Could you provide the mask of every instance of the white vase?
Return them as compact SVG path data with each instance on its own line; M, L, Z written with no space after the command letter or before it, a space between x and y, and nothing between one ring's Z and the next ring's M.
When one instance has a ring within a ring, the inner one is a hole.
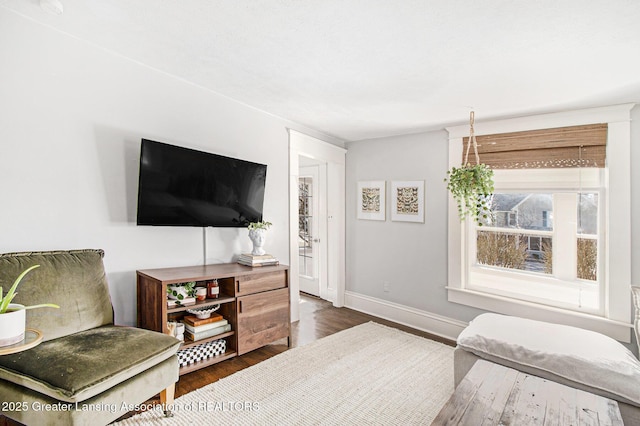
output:
M255 256L264 255L265 251L263 248L266 236L266 229L253 229L249 231L249 237L253 244L253 249L251 254Z
M26 323L26 311L23 305L17 304L9 304L9 308L7 312L0 314L0 347L12 345L21 342L24 338Z

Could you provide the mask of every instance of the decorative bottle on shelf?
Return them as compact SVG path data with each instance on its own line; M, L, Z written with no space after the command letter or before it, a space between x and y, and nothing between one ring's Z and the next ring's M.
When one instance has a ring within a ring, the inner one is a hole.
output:
M207 298L211 299L215 299L219 298L219 287L218 280L214 279L207 282Z

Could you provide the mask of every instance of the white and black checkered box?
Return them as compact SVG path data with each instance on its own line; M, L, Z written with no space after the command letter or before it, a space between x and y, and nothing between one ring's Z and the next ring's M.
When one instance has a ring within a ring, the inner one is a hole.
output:
M208 359L218 355L224 354L226 351L226 342L223 338L218 340L212 341L182 349L177 352L179 363L181 367L200 361Z

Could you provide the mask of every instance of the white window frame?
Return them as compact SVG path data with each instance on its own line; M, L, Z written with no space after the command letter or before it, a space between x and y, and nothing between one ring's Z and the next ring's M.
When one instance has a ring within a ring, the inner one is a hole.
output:
M623 342L631 342L631 203L630 114L635 103L615 106L547 114L488 122L476 122L474 128L476 135L483 135L602 123L608 123L607 156L607 167L603 168L604 180L605 211L604 249L609 255L603 259L604 270L602 276L602 309L596 313L579 312L529 301L518 300L504 295L491 294L469 288L467 271L471 256L466 243L469 235L468 222L459 220L455 201L449 195L448 250L448 301L489 311L576 326L603 333ZM469 135L468 125L447 128L449 135L449 167L459 166L463 148L463 138ZM546 175L550 187L558 180L552 171ZM518 181L509 183L514 191L518 189Z
M476 227L473 221L466 222L463 226L468 234L462 243L464 248L468 245L468 256L471 263L462 271L468 289L562 308L602 316L604 312L604 285L600 285L606 275L605 270L606 266L603 261L606 257L605 247L599 243L598 272L598 283L577 279L576 241L579 236L576 229L559 225L563 222L577 222L577 193L599 193L599 242L605 241L606 225L602 211L606 210L604 199L604 169L598 168L581 169L575 168L558 169L526 169L494 170L495 193L511 192L516 188L518 193L554 193L554 226L552 231L542 231L513 228ZM553 238L553 261L554 269L552 275L475 264L477 231L502 232L511 234L543 236ZM550 176L554 177L553 181L548 180Z

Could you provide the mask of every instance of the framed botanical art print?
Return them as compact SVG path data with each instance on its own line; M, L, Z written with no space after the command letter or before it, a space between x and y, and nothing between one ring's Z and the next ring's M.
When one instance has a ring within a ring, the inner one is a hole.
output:
M424 181L392 181L391 196L392 200L391 217L391 221L400 221L424 223Z
M358 210L357 215L358 219L376 220L385 221L386 200L385 198L386 192L386 188L385 181L360 181L358 184L358 192L357 196L358 200Z

